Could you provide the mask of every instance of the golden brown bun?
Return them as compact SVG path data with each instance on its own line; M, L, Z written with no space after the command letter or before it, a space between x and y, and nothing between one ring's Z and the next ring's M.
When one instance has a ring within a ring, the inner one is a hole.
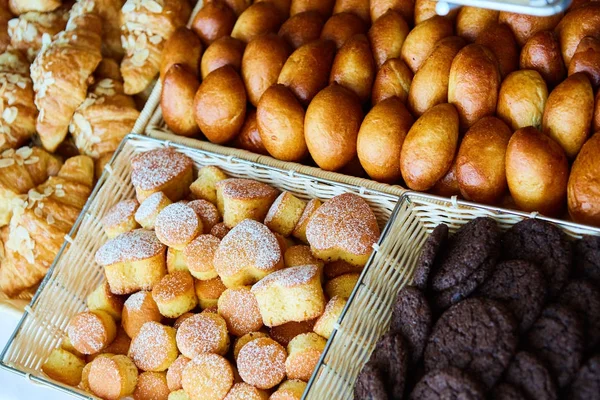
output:
M168 370L166 374L167 385L170 391L175 391L183 388L181 384L183 370L190 361L191 360L183 355L179 355L177 359L172 363Z
M278 10L283 21L287 20L289 18L291 3L292 0L255 0L255 3L264 2L272 3L277 9Z
M596 132L600 130L600 92L597 92L595 98L595 103L593 119L592 124L592 132Z
M366 116L360 128L357 143L357 151L361 164L372 179L387 183L395 183L401 179L400 162L400 153L405 137L414 121L412 117L398 97L392 97L376 104Z
M131 340L123 328L120 325L117 329L117 333L115 339L105 348L101 352L91 355L86 355L86 361L91 362L97 357L108 354L115 355L127 355L129 351Z
M178 64L182 65L196 76L198 75L203 46L198 36L192 31L185 27L180 27L173 33L169 39L165 42L162 54L162 58L160 68L160 76L163 80L165 75L172 65Z
M399 98L404 103L406 103L413 78L413 74L409 67L399 58L396 58L386 61L377 73L374 81L371 102L374 105L387 98L395 96Z
M156 303L152 297L151 292L141 291L130 296L124 304L122 319L122 327L130 338L134 338L139 332L142 326L147 322L153 321L156 322L161 322L162 316Z
M597 154L600 154L600 135L594 134L583 146L576 159L573 164L568 182L568 207L570 216L577 222L598 226L600 226L600 191L598 178L600 175L600 159Z
M357 34L365 34L368 28L363 20L355 14L347 12L336 14L329 18L323 27L320 38L324 40L330 40L334 42L337 49L340 49L345 43L348 40L353 36Z
M415 0L414 19L414 25L418 25L422 22L435 16L437 16L436 7L437 2L434 0ZM456 18L460 8L456 8L451 10L449 14L444 17L454 22Z
M134 400L167 400L170 392L167 382L166 373L164 372L144 372L139 374L137 384L133 394Z
M221 355L226 354L229 348L230 340L228 335L226 322L219 314L213 313L199 313L183 321L177 330L176 335L176 340L177 346L183 355L193 360L194 358L203 353L213 353Z
M464 38L470 42L475 42L479 35L491 25L497 22L499 13L499 11L482 8L466 6L463 6L458 13L456 21L456 34Z
M203 44L207 47L221 37L230 35L237 18L235 13L224 1L218 0L214 0L204 4L204 5L198 12L194 18L192 23L191 28L201 40Z
M289 47L283 38L272 33L266 35L260 36L248 43L243 55L241 69L241 73L247 92L250 103L257 107L260 99L264 92L272 85L276 83L280 73L290 53Z
M247 109L246 119L239 134L231 145L234 147L246 150L255 153L265 155L269 155L262 141L258 128L256 114L256 110L252 108L253 109Z
M232 289L228 289L223 292L218 301L218 312L226 322L229 333L235 336L240 337L246 334L260 330L263 326L262 317L255 297L248 286Z
M290 236L302 215L307 202L295 197L291 192L283 191L271 206L265 218L264 223L269 229L276 233L280 234L283 238ZM287 242L284 250L282 245L282 253L287 249Z
M307 106L319 91L326 87L328 80L335 53L335 43L325 40L317 40L304 45L300 47L292 53L284 65L279 76L277 83L287 86L299 100L303 106Z
M400 57L402 47L409 32L410 28L400 12L392 10L388 10L379 18L375 21L369 30L368 34L371 45L376 66L380 68L387 60Z
M477 44L471 44L459 51L452 63L449 76L448 101L456 106L460 119L461 130L466 130L481 118L495 113L500 82L500 75L496 59L492 52L485 47Z
M83 370L85 366L85 361L81 358L61 348L54 348L51 352L46 360L41 367L42 371L49 377L52 379L71 386L76 386L80 383Z
M547 17L538 17L529 15L506 12L500 12L499 17L499 22L507 24L511 29L519 45L522 46L535 34L542 31L553 30L562 18L563 14L561 13Z
M231 36L244 42L249 43L256 38L267 33L277 33L283 21L280 13L274 4L265 2L262 2L254 4L246 9L238 18L232 30Z
M403 18L407 23L412 25L414 18L414 0L370 0L370 10L371 22L374 23L383 15L390 9L399 12Z
M271 156L284 161L300 161L307 156L308 151L304 136L304 119L305 113L302 106L290 89L280 84L275 84L267 89L262 96L258 104L256 117L259 133L263 144Z
M580 42L584 37L589 36L597 37L600 27L600 4L595 2L591 2L566 14L561 20L556 29L557 34L558 32L563 58L566 66L569 67L572 58Z
M167 206L172 203L166 195L162 192L156 192L145 199L137 210L135 216L136 221L145 229L154 229L155 220L159 213Z
M401 152L401 159L400 159L402 175L407 186L414 190L425 191L429 189L449 171L456 152L458 142L459 128L458 114L455 107L450 104L444 103L433 107L427 111L416 121L407 134Z
M376 69L368 39L363 34L354 36L346 42L338 52L334 60L330 76L330 83L335 82L355 92L363 104L367 103L371 95L373 82L375 78Z
M87 380L90 391L94 394L104 399L115 400L125 397L133 393L138 380L138 371L134 363L127 356L121 355L111 355L109 356L98 357L90 364Z
M134 215L140 204L134 199L127 200L122 200L109 209L102 219L102 223L104 231L109 239L116 237L122 233L125 233L140 227L136 221L135 222Z
M188 271L176 271L166 275L155 285L152 291L152 296L156 303L161 314L168 318L177 318L195 308L197 304L197 299L194 288L194 280Z
M163 117L168 127L176 134L184 136L195 136L201 132L194 118L193 105L194 97L200 84L196 74L189 71L182 65L176 64L171 67L164 77L160 101Z
M574 159L589 136L594 109L594 95L590 81L584 73L578 73L570 76L553 90L549 96L544 111L542 124L543 132L559 143L565 151L569 159Z
M527 127L517 130L510 139L506 154L506 173L508 185L512 196L517 206L524 211L537 211L550 216L559 214L564 207L569 169L567 158L563 149L554 140L531 127Z
M300 380L287 380L280 384L276 391L271 395L270 400L300 400L306 388L307 383Z
M593 37L584 37L580 42L573 57L569 66L568 73L569 76L578 72L584 72L590 80L594 89L597 89L600 84L600 40Z
M287 357L287 352L279 343L269 338L259 338L249 342L241 348L237 360L237 366L240 375L245 382L260 389L269 389L274 387L280 383L285 377L286 373L285 368L285 361Z
M79 352L86 355L98 353L112 342L116 336L117 327L114 320L109 314L101 310L93 310L95 311L82 312L77 314L70 319L67 329L67 333L72 346Z
M496 204L506 192L507 188L505 165L505 154L512 131L506 124L496 117L484 117L473 125L465 135L458 151L456 163L457 178L461 193L466 199L487 204Z
M298 239L305 243L308 243L306 236L306 227L311 218L314 213L323 203L318 199L311 199L307 204L300 219L297 224L292 233L293 236Z
M325 23L325 17L317 11L306 11L295 15L283 23L278 33L279 36L283 37L290 46L295 49L305 44L318 39Z
M173 324L174 329L178 329L181 324L187 319L193 316L195 314L191 312L186 312L177 318Z
M500 24L494 23L480 34L475 43L485 46L496 56L500 73L502 78L518 68L519 60L519 49L514 37L509 27L505 24Z
M520 70L512 73L507 76L502 83L498 98L497 115L514 130L528 126L532 126L541 130L543 112L548 96L548 91L545 82L540 74L534 70Z
M460 50L466 43L464 39L456 36L452 36L443 39L438 42L427 59L423 63L412 79L408 95L408 107L414 116L419 117L426 111L435 105L448 102L448 86L450 70L453 59Z
M292 0L291 5L290 12L290 16L294 17L293 16L299 13L307 11L317 11L326 18L330 17L336 0Z
M182 387L191 400L214 399L223 399L227 394L233 385L234 378L232 367L228 360L221 356L216 354L200 354L198 357L189 362L183 371L182 378Z
M275 200L279 193L277 190L264 183L248 179L227 179L217 183L217 205L219 210L223 216L223 221L227 227L232 228L245 219L249 219L257 221L263 221L271 205Z
M287 347L288 355L285 363L286 367L286 374L288 379L298 379L304 381L308 381L312 374L326 345L326 339L313 332L309 332L297 336L291 340Z
M252 0L224 0L225 3L235 12L236 16L240 15L252 4Z
M452 22L446 18L439 16L435 16L414 27L410 32L406 38L402 47L401 56L402 60L406 63L415 74L422 64L430 54L438 41L446 37L453 35L453 29Z
M216 307L218 299L221 295L227 288L222 282L220 278L216 276L216 278L208 280L195 280L195 288L196 294L199 300L200 307L204 310L212 307Z
M345 12L352 13L359 17L367 24L371 24L370 9L370 0L336 0L334 5L333 14L337 14Z
M207 47L202 57L200 66L202 79L205 79L209 73L225 65L231 65L236 71L240 71L242 59L245 47L245 43L240 40L227 36L223 36L215 41Z
M566 75L566 71L561 54L560 47L556 34L551 31L541 31L530 37L521 50L520 61L520 69L532 69L538 71L547 83L549 87L554 87L564 79Z
M226 65L210 73L201 84L194 98L194 116L199 127L209 141L219 144L227 142L234 138L239 132L244 122L246 109L246 94L244 85L242 80L233 67Z
M306 111L305 126L305 138L310 154L319 167L325 170L332 171L338 170L347 164L356 154L356 141L363 116L359 98L351 91L338 84L334 83L317 94Z
M442 196L449 197L453 196L457 196L461 194L456 175L456 156L450 168L446 174L430 189L431 193Z

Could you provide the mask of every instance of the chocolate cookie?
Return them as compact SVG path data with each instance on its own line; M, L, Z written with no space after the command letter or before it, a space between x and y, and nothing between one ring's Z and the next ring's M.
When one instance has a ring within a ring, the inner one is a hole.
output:
M413 365L417 363L421 357L428 337L431 331L432 319L431 309L425 296L420 290L415 287L405 287L399 293L394 304L392 312L390 331L400 331L406 340L406 344L410 355L410 363Z
M521 391L516 387L508 383L500 383L491 390L491 400L527 400Z
M381 373L375 364L376 363L370 361L364 365L357 378L354 388L354 400L388 400L388 396L384 382Z
M581 365L582 360L583 342L582 324L576 313L565 306L554 304L544 309L527 334L527 342L532 351L547 365L557 381L559 388L563 388L571 382Z
M427 371L452 366L463 369L483 383L488 388L493 387L509 363L517 345L517 324L508 310L501 304L493 300L481 298L471 298L463 301L453 306L441 315L433 329L425 350L424 363Z
M556 400L558 397L558 391L554 380L548 370L540 360L532 354L523 351L517 353L509 365L505 375L505 380L519 389L531 400Z
M529 261L537 265L547 280L549 295L553 297L557 295L567 282L570 274L572 255L572 249L571 244L560 229L549 223L536 219L526 219L516 224L505 233L502 240L503 255L504 259L517 259Z
M437 256L445 245L448 237L448 227L444 224L439 224L431 233L424 244L417 262L414 273L412 285L422 290L426 290L428 286L429 276L431 272Z
M600 236L585 236L576 242L574 248L575 258L574 256L575 264L575 269L578 276L587 278L595 282L596 285L600 286Z
M500 301L511 311L518 321L520 334L526 332L537 318L543 308L546 295L546 286L545 279L538 267L528 261L515 260L499 263L492 274L488 279L477 291L477 296L482 296Z
M390 331L379 339L371 358L380 371L380 372L391 399L401 399L403 395L405 386L407 367L409 357L405 340L400 332L392 332Z
M456 399L473 400L485 399L483 386L466 373L457 368L449 367L448 368L435 370L428 373L419 381L410 395L409 399L414 400Z
M600 292L595 285L588 281L582 280L573 280L563 289L558 302L567 306L578 313L583 324L585 343L585 349L589 351L595 348L600 341Z
M569 396L570 400L600 400L600 354L596 354L587 361L578 372L571 386Z
M488 263L497 259L499 254L499 244L500 234L496 222L490 218L476 218L459 229L449 240L447 249L444 253L440 264L433 276L431 283L434 290L438 292L448 289L463 282L476 272L480 267Z

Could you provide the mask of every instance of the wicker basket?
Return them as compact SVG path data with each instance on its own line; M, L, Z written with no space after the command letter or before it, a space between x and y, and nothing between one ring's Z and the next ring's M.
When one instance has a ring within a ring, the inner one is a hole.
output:
M134 198L134 189L130 182L131 169L130 160L137 153L166 146L173 147L189 156L195 162L195 166L216 165L225 171L229 176L250 178L267 183L281 190L286 190L303 199L318 198L325 200L346 192L356 193L366 200L374 212L383 231L379 246L385 246L389 240L396 241L388 235L386 225L399 201L399 196L378 192L359 186L340 183L255 163L247 160L191 148L138 135L129 135L121 145L104 173L45 278L0 357L0 367L27 377L35 382L42 383L83 398L91 398L89 394L47 378L41 371L41 366L53 348L59 346L69 320L75 314L84 310L86 297L103 279L103 270L94 260L95 253L102 244L108 240L103 232L100 220L107 210L120 200ZM387 269L391 269L386 260L393 260L380 251L375 251L371 261L379 267L387 265ZM344 336L337 334L338 340Z

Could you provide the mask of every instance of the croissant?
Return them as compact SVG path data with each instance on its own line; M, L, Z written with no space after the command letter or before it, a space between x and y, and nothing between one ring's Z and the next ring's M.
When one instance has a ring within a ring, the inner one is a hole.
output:
M61 0L9 0L8 5L11 12L15 15L19 15L23 14L27 12L50 12L55 10L61 6Z
M0 53L4 52L7 48L10 43L10 39L8 31L8 24L13 16L8 8L7 4L0 2Z
M25 200L18 206L14 208L8 229L3 230L4 257L0 262L0 289L10 297L14 297L22 291L39 283L52 263L62 244L65 236L70 230L91 192L94 173L94 165L92 159L86 156L77 156L67 160L56 176L48 178L46 182L29 191Z
M120 82L106 77L94 85L87 98L79 107L75 113L69 129L81 154L85 154L95 159L107 153L114 152L125 135L131 132L139 114L131 97L123 94L123 87Z
M122 43L126 53L121 65L121 72L123 76L125 93L132 95L144 91L152 82L159 70L164 43L173 33L177 28L186 24L191 11L187 0L127 0L122 9Z
M99 15L102 19L103 23L102 32L102 56L113 58L120 60L124 54L124 50L121 43L120 18L120 12L125 0L78 0L87 11Z
M51 43L43 46L38 55L31 66L31 74L34 84L36 106L40 110L36 126L39 136L44 147L51 152L55 151L67 134L70 122L77 107L85 100L91 76L101 60L101 41L102 21L99 16L88 12L91 7L86 3L76 3L72 8L66 30L56 35Z
M35 132L35 123L38 113L34 103L34 94L32 82L29 76L29 68L26 58L19 52L13 50L0 54L0 151L10 148L16 148L25 144Z

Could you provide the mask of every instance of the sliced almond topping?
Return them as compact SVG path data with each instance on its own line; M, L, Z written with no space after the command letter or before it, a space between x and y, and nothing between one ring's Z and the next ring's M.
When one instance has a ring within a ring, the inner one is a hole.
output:
M15 164L15 160L11 158L2 158L4 159L0 159L0 168L3 168L8 167L14 164Z

